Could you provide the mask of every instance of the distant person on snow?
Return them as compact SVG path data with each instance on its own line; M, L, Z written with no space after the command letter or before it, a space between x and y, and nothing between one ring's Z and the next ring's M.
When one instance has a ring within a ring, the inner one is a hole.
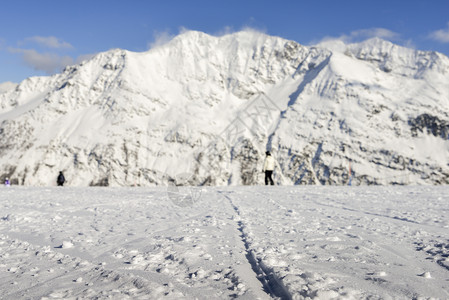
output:
M65 182L65 178L62 172L63 171L60 171L58 176L57 179L57 185L59 186L63 186L64 182Z
M5 186L10 186L10 182L8 178L6 178L5 181Z
M275 161L270 152L268 150L266 153L266 157L264 163L263 172L265 172L265 185L268 185L269 180L270 182L271 183L269 184L274 185L274 183L272 177L273 172L275 165Z

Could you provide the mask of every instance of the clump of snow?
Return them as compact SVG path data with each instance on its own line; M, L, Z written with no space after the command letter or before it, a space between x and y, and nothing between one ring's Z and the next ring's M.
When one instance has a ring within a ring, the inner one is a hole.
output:
M60 247L60 248L65 249L73 248L74 246L74 244L70 241L63 241L61 246Z

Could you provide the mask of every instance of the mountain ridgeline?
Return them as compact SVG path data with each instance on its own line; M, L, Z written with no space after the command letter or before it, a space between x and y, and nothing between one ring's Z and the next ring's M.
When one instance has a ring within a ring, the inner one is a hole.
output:
M265 151L270 150L277 162L274 177L276 184L364 185L411 184L449 184L449 58L439 53L408 49L377 38L356 44L330 44L307 47L292 41L255 32L247 31L216 37L199 32L189 31L178 36L166 44L141 53L117 49L102 53L78 65L67 67L62 73L47 77L31 77L18 84L0 84L0 179L10 178L13 183L23 185L55 185L57 173L63 170L69 186L142 186L176 184L203 185L254 185L263 183L262 167Z

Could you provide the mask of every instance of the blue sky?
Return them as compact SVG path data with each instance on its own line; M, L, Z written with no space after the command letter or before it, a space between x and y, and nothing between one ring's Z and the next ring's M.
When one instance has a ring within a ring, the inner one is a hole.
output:
M10 81L19 82L28 77L53 74L60 71L66 64L74 64L93 54L115 48L121 48L138 52L148 50L155 42L173 37L183 30L196 30L215 35L241 30L248 27L262 31L268 34L294 40L304 45L311 45L328 38L341 39L347 42L355 42L377 36L401 45L421 50L437 51L449 56L449 0L378 0L374 1L360 0L326 0L306 1L280 0L274 1L256 0L219 0L162 0L158 1L130 0L87 0L68 1L62 0L15 0L0 2L0 82Z

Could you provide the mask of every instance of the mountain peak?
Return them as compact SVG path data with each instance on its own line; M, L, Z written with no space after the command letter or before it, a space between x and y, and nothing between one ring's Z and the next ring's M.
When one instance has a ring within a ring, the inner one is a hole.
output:
M399 52L404 53L414 53L415 50L398 45L390 41L388 41L378 37L374 37L358 43L347 44L347 48L352 51L378 53L382 53L385 55L387 55Z

